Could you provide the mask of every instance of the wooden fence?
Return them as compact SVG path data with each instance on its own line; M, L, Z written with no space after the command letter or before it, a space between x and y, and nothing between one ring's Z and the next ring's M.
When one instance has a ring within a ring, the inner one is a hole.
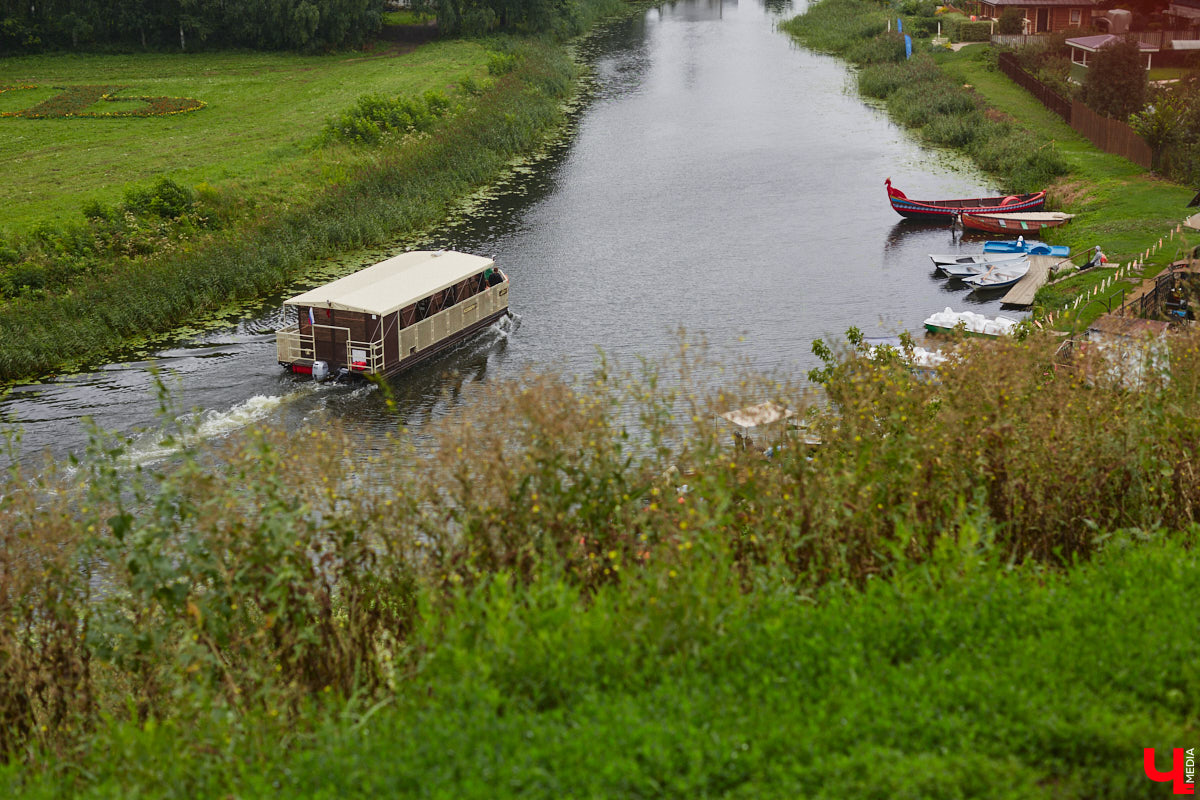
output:
M1086 137L1099 149L1121 156L1146 169L1152 169L1153 153L1149 145L1126 123L1097 114L1077 99L1071 102L1021 68L1015 56L1009 53L1001 53L998 58L998 65L1004 74L1032 94L1049 109L1065 119L1074 129Z
M1010 53L1001 53L998 57L998 66L1003 73L1027 91L1031 93L1048 108L1056 113L1070 123L1072 119L1072 103L1049 87L1021 68L1015 56Z
M1070 122L1072 127L1090 140L1099 148L1107 152L1119 155L1146 169L1151 169L1153 153L1149 145L1128 125L1120 121L1103 116L1090 109L1080 101L1076 100L1072 104Z

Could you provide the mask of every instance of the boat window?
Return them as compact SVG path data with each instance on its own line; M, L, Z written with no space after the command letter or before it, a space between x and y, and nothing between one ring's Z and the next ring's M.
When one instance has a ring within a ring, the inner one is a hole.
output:
M454 303L463 302L471 296L473 289L471 279L465 279L456 285L454 293Z

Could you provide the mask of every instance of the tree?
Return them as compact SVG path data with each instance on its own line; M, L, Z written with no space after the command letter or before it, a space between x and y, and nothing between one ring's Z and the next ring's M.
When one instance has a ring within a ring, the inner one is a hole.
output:
M1008 7L1002 13L998 21L998 33L1002 35L1014 35L1024 33L1024 23L1025 17L1023 11L1015 7Z
M1144 109L1131 115L1129 122L1131 126L1150 146L1153 153L1153 165L1156 170L1162 169L1162 161L1165 151L1181 142L1185 132L1185 123L1189 110L1188 100L1182 95L1170 90L1163 89L1156 92Z
M1084 102L1095 111L1113 118L1124 120L1144 107L1147 88L1147 76L1138 42L1129 40L1119 40L1100 49L1086 72L1082 94Z

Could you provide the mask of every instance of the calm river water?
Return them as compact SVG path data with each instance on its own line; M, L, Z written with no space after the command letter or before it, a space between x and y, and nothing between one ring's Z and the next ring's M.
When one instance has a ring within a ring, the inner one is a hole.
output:
M577 374L591 369L598 346L621 358L662 355L672 349L677 328L706 335L717 351L800 373L816 364L809 347L816 337L839 341L851 325L872 336L921 331L924 317L947 306L995 315L999 300L978 301L933 275L928 254L960 247L951 230L903 224L885 199L884 178L917 199L995 194L988 181L945 154L921 148L854 92L852 74L843 62L796 47L775 25L800 10L787 2L689 0L610 26L582 48L595 76L589 98L575 115L570 134L533 165L521 169L481 203L423 241L394 248L451 248L494 257L511 278L514 324L482 334L466 346L392 382L408 425L448 409L462 386L549 365ZM87 439L83 419L136 438L133 447L148 462L160 455L153 429L158 408L152 364L183 409L197 409L205 435L219 436L261 419L297 426L331 414L370 430L396 425L373 387L317 385L295 381L276 365L273 329L284 322L277 296L206 333L177 341L154 356L14 390L0 400L0 419L22 428L24 459L48 449L57 457L82 448ZM292 288L297 292L328 279L316 276ZM364 267L390 253L362 254Z

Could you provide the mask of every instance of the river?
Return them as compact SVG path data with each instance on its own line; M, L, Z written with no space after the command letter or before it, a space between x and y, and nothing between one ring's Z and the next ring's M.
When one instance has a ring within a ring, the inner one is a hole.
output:
M947 306L995 315L999 299L978 300L934 275L927 254L959 248L952 230L903 224L887 202L883 182L888 176L912 198L970 197L997 193L988 180L946 153L922 148L854 92L852 73L842 61L798 47L774 25L799 11L787 2L688 0L607 26L581 46L593 77L566 136L424 240L353 258L361 267L413 246L456 249L493 257L511 278L512 323L486 331L458 350L391 381L401 416L410 427L453 406L465 386L547 367L583 374L594 364L598 347L615 356L656 358L673 349L679 328L705 335L719 353L799 374L814 366L813 339L839 340L851 325L874 337L921 331L924 317ZM280 295L248 308L199 334L177 336L154 355L14 389L0 400L0 419L22 430L22 461L80 451L87 440L86 417L104 429L129 436L138 459L151 462L169 452L158 444L159 379L181 409L195 409L204 436L217 437L262 420L297 428L332 414L369 433L396 425L375 387L304 383L284 373L275 360L273 330L284 323ZM292 288L294 294L326 280L327 267Z

